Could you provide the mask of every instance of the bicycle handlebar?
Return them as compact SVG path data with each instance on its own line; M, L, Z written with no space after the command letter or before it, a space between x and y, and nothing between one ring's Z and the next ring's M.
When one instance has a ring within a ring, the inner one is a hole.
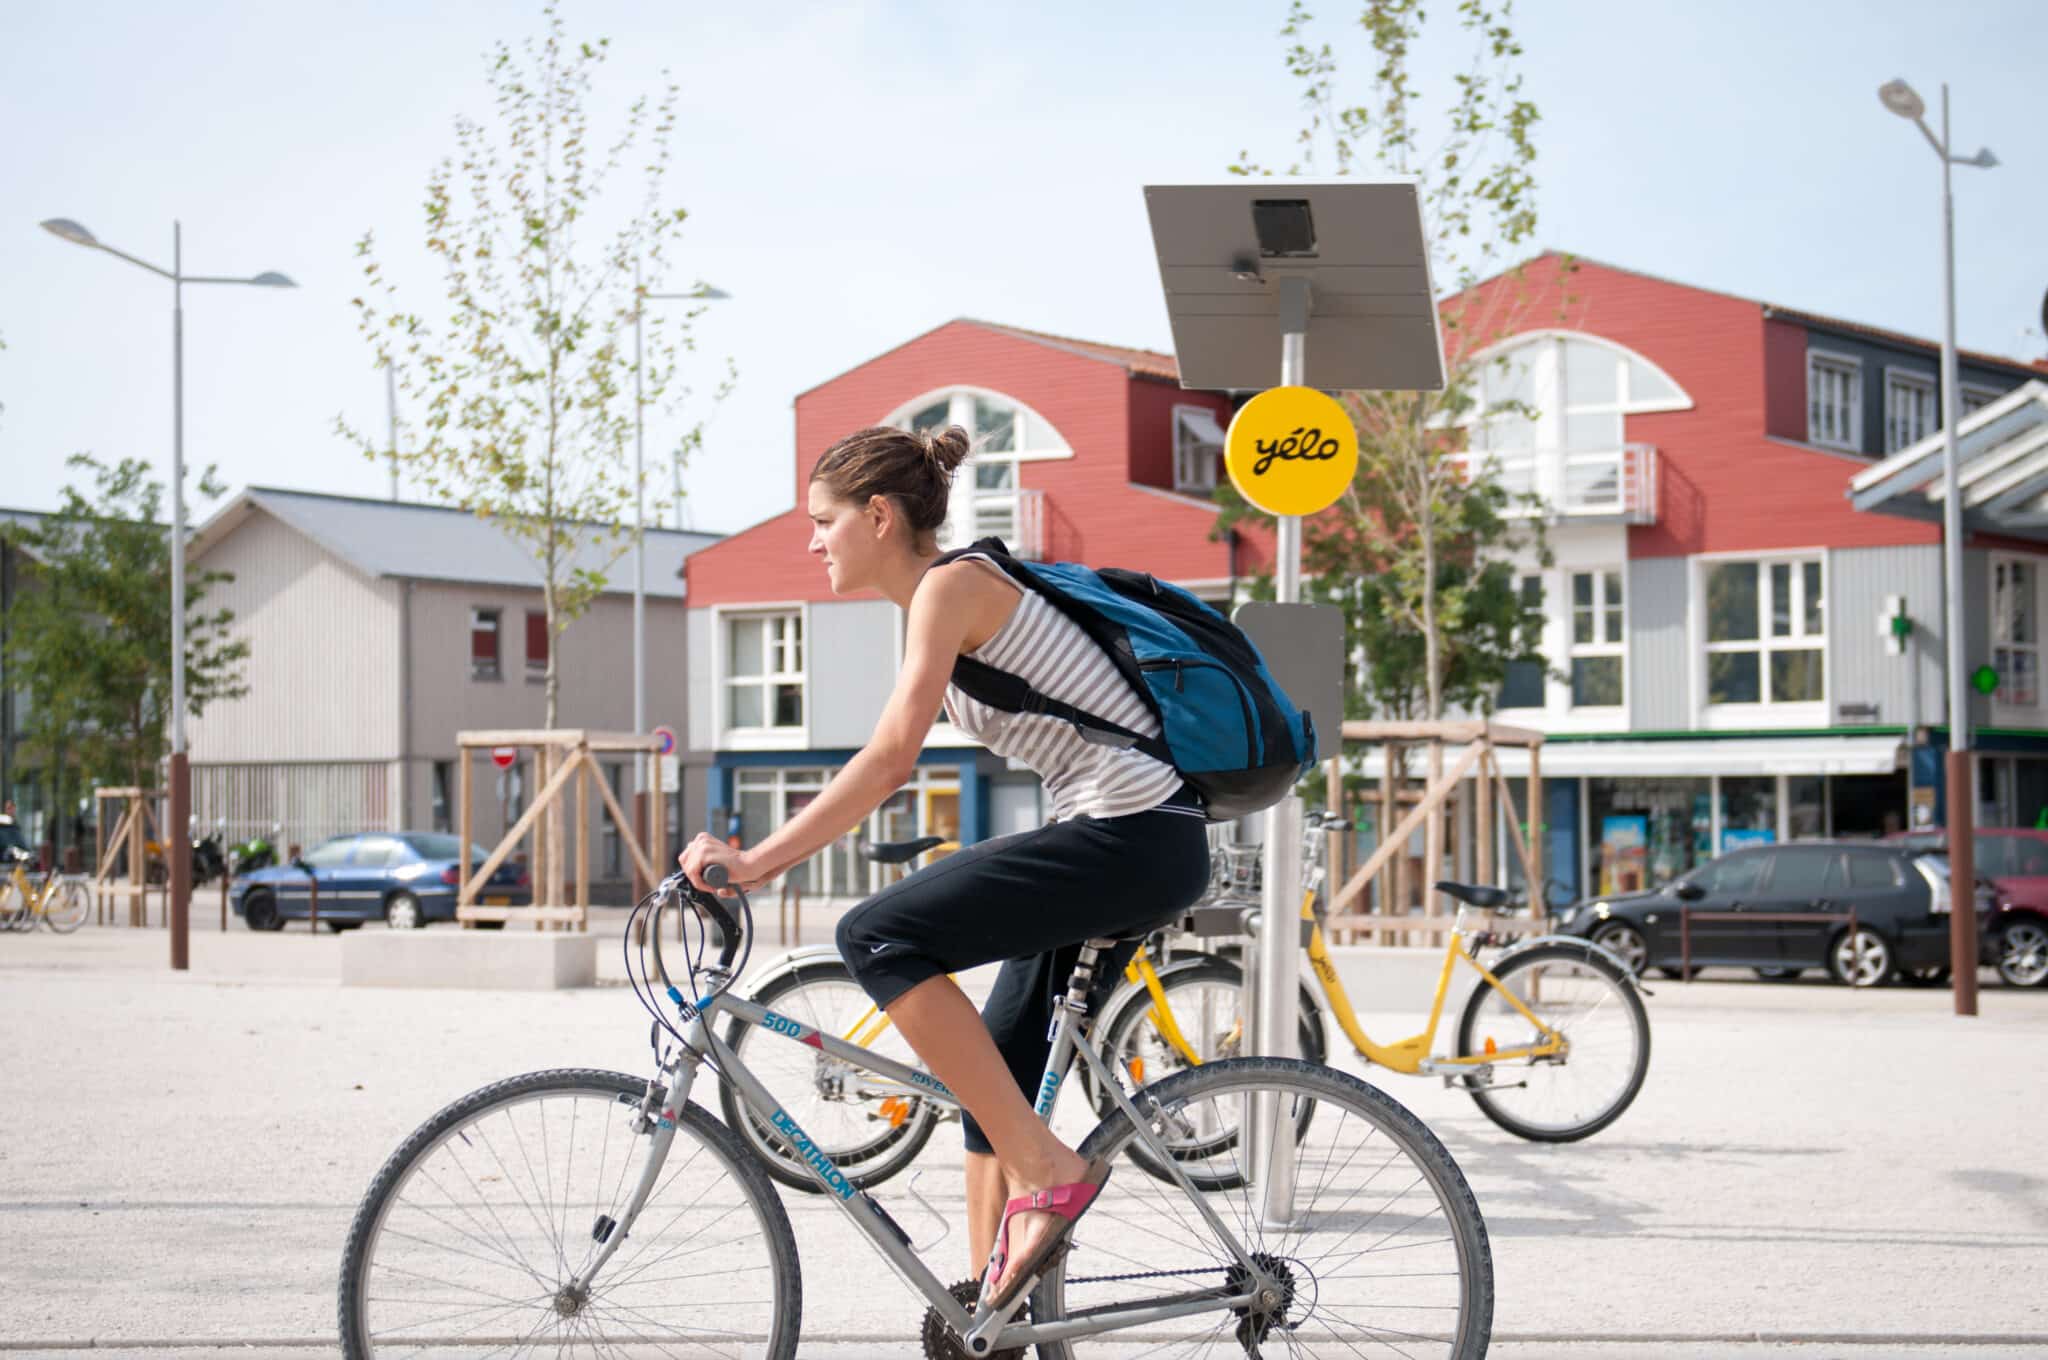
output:
M665 879L657 890L657 897L675 896L679 911L686 899L712 918L719 927L722 939L719 968L729 970L743 943L740 922L715 893L697 890L680 869ZM739 896L743 909L747 904L744 890L732 884L726 866L713 864L704 870L703 877L713 888L729 887ZM659 924L651 931L656 970L665 984L670 982L662 959Z

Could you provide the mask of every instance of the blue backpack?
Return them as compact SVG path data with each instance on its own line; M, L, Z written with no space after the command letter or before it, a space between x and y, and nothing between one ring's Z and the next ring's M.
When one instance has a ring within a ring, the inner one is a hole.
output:
M1228 820L1269 807L1284 797L1315 760L1316 738L1311 715L1298 711L1271 675L1250 638L1213 608L1179 587L1125 569L1022 562L1012 557L1000 539L987 538L938 558L935 567L971 553L987 556L1021 587L1036 592L1078 625L1107 655L1160 721L1161 737L1147 737L1042 694L1023 680L963 655L956 660L952 680L963 693L1002 712L1043 714L1068 721L1091 743L1139 751L1173 766L1201 797L1210 820Z

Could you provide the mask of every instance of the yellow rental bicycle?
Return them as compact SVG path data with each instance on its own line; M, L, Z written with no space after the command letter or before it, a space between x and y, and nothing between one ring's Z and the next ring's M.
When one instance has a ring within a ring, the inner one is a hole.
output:
M39 885L27 873L28 855L18 850L10 852L11 865L7 876L0 880L0 929L32 931L39 922L57 933L72 933L83 924L91 909L91 896L81 879L59 875L53 868Z
M1651 1037L1638 983L1628 970L1596 944L1571 937L1543 936L1511 945L1487 965L1478 958L1480 942L1465 929L1465 907L1498 908L1509 900L1502 889L1440 881L1436 888L1463 903L1449 935L1425 1026L1419 1033L1381 1045L1366 1032L1340 979L1323 934L1319 908L1326 872L1327 832L1343 822L1321 813L1310 817L1304 840L1304 890L1301 910L1310 969L1329 1011L1361 1060L1396 1073L1441 1077L1448 1086L1468 1092L1491 1121L1532 1141L1574 1142L1607 1127L1627 1109L1646 1080ZM1129 985L1107 1007L1101 1029L1103 1052L1141 1083L1218 1058L1237 1056L1244 1043L1242 961L1230 953L1200 954L1157 967L1142 949L1125 971ZM1440 1053L1437 1039L1454 974L1461 962L1479 974L1450 1043ZM1324 1060L1322 1013L1304 978L1302 990L1301 1055L1313 1061Z

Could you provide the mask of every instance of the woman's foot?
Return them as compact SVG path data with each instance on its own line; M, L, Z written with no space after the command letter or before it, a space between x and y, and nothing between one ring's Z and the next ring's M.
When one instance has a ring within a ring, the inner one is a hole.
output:
M1089 1206L1108 1174L1107 1162L1089 1162L1062 1145L1047 1174L1010 1185L1017 1193L1010 1201L997 1236L996 1252L985 1278L986 1293L993 1307L1007 1301L1024 1276L1041 1270L1047 1243L1068 1228Z

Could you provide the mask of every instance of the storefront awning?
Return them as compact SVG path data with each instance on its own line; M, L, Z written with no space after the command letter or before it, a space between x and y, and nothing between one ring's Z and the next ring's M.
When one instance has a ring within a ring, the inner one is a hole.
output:
M1968 529L2040 541L2048 540L2048 383L2031 381L1965 417L1956 427L1959 493ZM1850 499L1857 509L1939 522L1943 511L1943 472L1947 442L1939 430L1858 474L1850 483Z
M1894 735L1699 738L1683 740L1548 741L1541 747L1541 768L1544 778L1592 776L1651 778L1703 777L1713 775L1887 775L1904 768L1904 738ZM1502 746L1494 749L1503 774L1511 779L1527 775L1528 759L1525 749ZM1383 751L1374 747L1367 756L1364 772L1369 780L1380 775ZM1455 763L1459 748L1447 748L1446 764ZM1411 759L1410 769L1420 771L1420 763Z

